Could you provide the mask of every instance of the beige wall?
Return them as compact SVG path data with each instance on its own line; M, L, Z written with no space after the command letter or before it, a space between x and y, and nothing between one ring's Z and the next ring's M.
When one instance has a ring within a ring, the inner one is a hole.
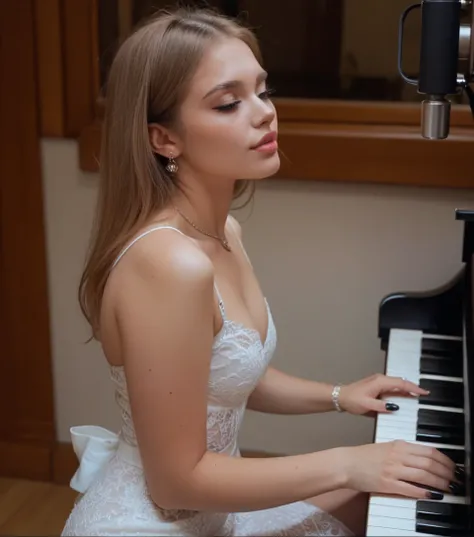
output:
M462 225L454 220L454 208L474 206L474 192L396 187L269 180L260 184L252 212L241 215L246 245L271 306L279 334L279 345L273 364L291 373L325 381L348 381L382 370L383 358L377 337L378 303L384 295L396 290L420 290L433 288L446 282L460 267ZM96 344L85 344L88 332L77 305L76 292L96 198L96 176L82 173L77 167L77 145L70 141L44 140L42 144L52 320L52 333L58 437L62 441L69 441L68 427L77 424L98 424L115 429L119 423L105 362ZM267 416L249 413L242 432L241 443L244 448L293 453L325 448L335 444L372 441L372 420L335 415L295 417Z

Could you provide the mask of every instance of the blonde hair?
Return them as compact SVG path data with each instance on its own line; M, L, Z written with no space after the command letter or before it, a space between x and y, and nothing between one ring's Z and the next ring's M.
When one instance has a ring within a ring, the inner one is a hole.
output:
M162 11L141 25L119 48L110 69L106 89L106 106L101 143L99 196L90 246L79 287L79 300L82 311L92 328L93 337L97 338L103 293L112 264L126 244L153 215L168 204L178 184L165 169L165 159L153 152L149 140L148 123L152 121L164 125L171 125L177 120L180 105L198 65L210 41L219 37L231 37L240 39L248 45L261 64L261 55L256 38L252 32L235 21L209 10L180 8L172 12ZM233 198L239 198L247 189L248 182L237 180Z

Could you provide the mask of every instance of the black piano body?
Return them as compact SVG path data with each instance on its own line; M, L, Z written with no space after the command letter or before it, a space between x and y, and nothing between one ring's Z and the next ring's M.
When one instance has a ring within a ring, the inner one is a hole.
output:
M457 535L474 536L474 509L472 503L474 495L474 486L472 472L472 447L474 443L471 418L474 414L474 327L473 323L474 233L474 211L466 210L455 210L455 218L464 224L464 234L462 244L462 268L452 281L438 289L425 292L402 292L390 294L382 300L379 308L378 335L381 341L381 348L387 352L389 348L391 331L395 329L415 331L442 336L450 336L454 339L463 340L458 342L462 348L461 367L457 367L458 372L462 371L462 378L464 414L464 455L463 460L465 471L465 502L461 519L455 521L454 528L449 529L446 519L436 528L436 514L433 524L416 524L413 535ZM374 522L371 518L370 503L367 524L375 524L384 525L383 517ZM396 529L381 530L379 535L395 535ZM377 535L377 527L372 527L370 535ZM376 423L376 431L378 426L379 417ZM406 535L412 534L407 531Z

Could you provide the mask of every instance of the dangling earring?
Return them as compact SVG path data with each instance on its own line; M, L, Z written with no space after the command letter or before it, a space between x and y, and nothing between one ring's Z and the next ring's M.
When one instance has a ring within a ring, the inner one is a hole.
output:
M178 166L172 154L170 154L169 161L166 167L166 170L171 173L174 174L178 171Z

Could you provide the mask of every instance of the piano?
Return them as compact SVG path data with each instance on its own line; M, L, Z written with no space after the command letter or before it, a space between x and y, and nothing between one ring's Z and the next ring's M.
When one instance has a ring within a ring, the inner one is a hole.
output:
M370 494L366 530L367 537L401 536L474 536L474 510L472 504L474 489L472 475L472 447L474 443L471 419L474 414L474 347L473 302L474 211L455 210L455 218L464 224L461 271L450 282L439 289L423 293L394 293L383 298L379 307L378 334L386 358L385 371L387 375L407 378L432 392L428 395L413 399L390 397L391 401L399 403L400 410L391 414L381 414L376 418L374 443L398 439L434 446L449 456L457 465L465 470L464 484L439 500L419 500L390 495Z

